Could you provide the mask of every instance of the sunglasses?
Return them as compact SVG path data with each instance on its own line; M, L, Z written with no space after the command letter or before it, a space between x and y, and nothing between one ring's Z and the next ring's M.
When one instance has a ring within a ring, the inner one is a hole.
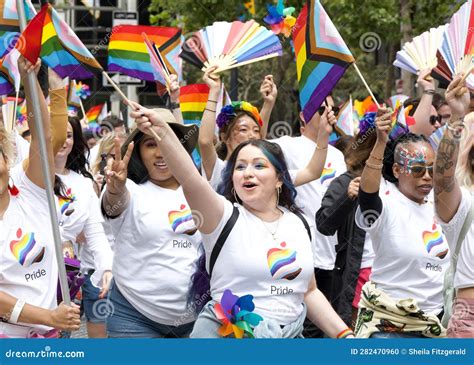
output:
M434 126L436 123L437 122L441 123L442 117L439 115L432 115L429 120L430 124Z
M415 165L410 167L410 174L415 178L420 178L424 176L427 170L428 170L429 176L432 177L433 177L433 171L434 165L429 166L419 165Z
M319 107L317 111L321 117L323 115L326 108L326 106L322 105L324 106ZM332 106L332 111L333 111L335 116L337 116L339 114L340 108L336 106Z

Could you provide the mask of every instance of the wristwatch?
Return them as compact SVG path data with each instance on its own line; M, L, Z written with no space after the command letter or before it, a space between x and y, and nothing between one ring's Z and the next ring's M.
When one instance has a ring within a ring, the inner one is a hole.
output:
M170 102L170 104L169 105L171 110L179 109L180 108L180 104L178 103Z

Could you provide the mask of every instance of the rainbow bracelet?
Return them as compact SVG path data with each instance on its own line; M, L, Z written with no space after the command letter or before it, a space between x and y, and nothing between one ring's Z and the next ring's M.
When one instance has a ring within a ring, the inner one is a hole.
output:
M349 328L347 328L339 333L336 337L338 339L343 339L351 335L354 335L353 331Z

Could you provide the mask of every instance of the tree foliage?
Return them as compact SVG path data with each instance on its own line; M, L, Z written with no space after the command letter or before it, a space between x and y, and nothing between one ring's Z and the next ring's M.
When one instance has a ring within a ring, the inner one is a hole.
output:
M411 33L408 37L417 35L429 29L446 23L463 2L457 0L322 0L323 5L357 60L358 65L372 89L383 101L395 92L395 79L399 77L399 70L392 66L396 51L400 49L403 36L402 25L410 25ZM276 108L272 116L272 120L296 120L296 96L297 84L293 50L289 39L281 38L284 49L283 57L253 64L239 68L239 98L247 100L258 105L260 101L258 90L260 82L266 74L273 74L279 88L279 95ZM150 6L150 19L152 24L168 26L178 26L182 28L185 35L217 21L232 21L242 16L250 20L250 15L244 7L242 0L153 0ZM335 95L340 102L346 100L350 94L355 98L365 98L367 91L351 66L334 91ZM187 82L200 82L201 72L186 64L183 71ZM263 18L267 12L265 5L271 1L255 0L256 10L255 20L264 25ZM301 0L296 1L286 0L284 6L293 6L297 9L294 15L298 14L305 1ZM405 2L409 8L409 19L401 18L401 5ZM229 75L225 75L224 82L229 86Z

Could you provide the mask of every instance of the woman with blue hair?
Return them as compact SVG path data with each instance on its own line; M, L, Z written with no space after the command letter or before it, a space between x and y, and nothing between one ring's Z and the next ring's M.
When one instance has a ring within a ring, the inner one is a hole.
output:
M168 167L182 186L185 197L193 211L198 212L194 217L202 236L207 262L207 268L211 278L211 299L197 318L191 337L213 338L222 336L273 337L295 338L301 336L305 314L331 337L349 337L352 333L334 311L324 296L317 288L313 273L310 226L294 203L295 192L282 151L278 145L262 140L253 140L240 144L231 154L223 174L222 187L223 196L216 193L207 182L195 169L192 161L167 123L152 110L133 104L134 110L131 114L142 133L152 134L150 128L157 135L156 139ZM229 307L235 307L236 303L244 303L248 311L238 320L244 329L232 325L227 316Z

